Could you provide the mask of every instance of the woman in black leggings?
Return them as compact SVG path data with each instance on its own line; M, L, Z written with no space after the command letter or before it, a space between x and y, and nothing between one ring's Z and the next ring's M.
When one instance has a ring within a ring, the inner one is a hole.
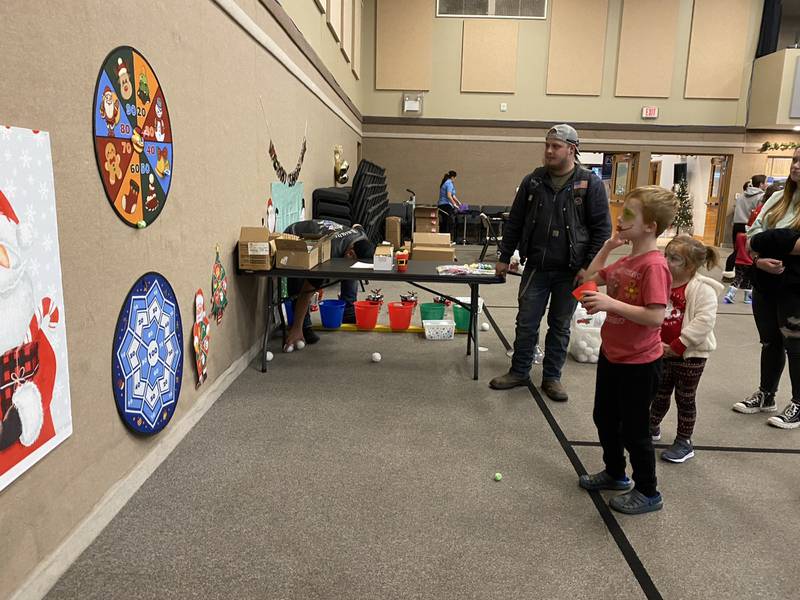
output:
M457 173L453 170L446 172L440 185L440 193L438 203L438 208L440 212L439 219L439 233L450 233L453 229L454 218L457 208L461 205L456 195L456 191L454 183Z
M743 413L772 412L777 410L775 396L784 367L788 358L792 395L792 400L781 413L768 419L768 424L785 429L800 428L800 188L800 148L793 155L790 175L783 191L775 193L766 203L753 224L747 231L755 270L753 300L753 312L761 343L760 376L759 389L748 398L734 405L733 410Z

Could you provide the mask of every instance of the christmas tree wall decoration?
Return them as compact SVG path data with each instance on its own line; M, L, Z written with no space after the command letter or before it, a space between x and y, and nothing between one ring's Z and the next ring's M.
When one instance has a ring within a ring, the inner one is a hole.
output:
M693 203L691 195L688 190L686 178L682 178L677 185L677 188L675 192L678 199L678 206L675 218L673 222L677 235L682 232L690 234L693 232Z

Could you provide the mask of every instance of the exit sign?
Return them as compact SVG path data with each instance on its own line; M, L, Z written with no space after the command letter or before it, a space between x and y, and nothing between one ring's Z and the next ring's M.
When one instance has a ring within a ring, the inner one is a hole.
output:
M642 109L642 119L657 119L659 115L659 110L657 106L643 106Z

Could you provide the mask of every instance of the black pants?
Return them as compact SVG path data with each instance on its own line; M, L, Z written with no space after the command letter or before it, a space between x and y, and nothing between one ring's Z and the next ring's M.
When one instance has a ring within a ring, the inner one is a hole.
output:
M438 205L439 212L439 233L451 233L454 229L455 208L451 205Z
M731 254L727 257L725 265L725 271L730 271L734 270L735 261L736 255L736 238L739 233L745 233L746 229L746 223L733 223L732 231L732 235L733 247Z
M654 496L657 492L657 482L655 470L655 456L650 433L650 406L656 395L662 368L662 359L642 364L626 364L610 363L601 351L597 369L595 399L593 417L603 450L603 459L607 473L618 480L624 478L626 467L624 450L628 451L632 468L632 476L637 490L648 496Z
M779 292L765 292L757 290L753 291L753 313L762 346L760 365L760 390L767 392L776 393L787 357L789 364L789 372L792 390L792 399L800 404L800 293L784 289Z

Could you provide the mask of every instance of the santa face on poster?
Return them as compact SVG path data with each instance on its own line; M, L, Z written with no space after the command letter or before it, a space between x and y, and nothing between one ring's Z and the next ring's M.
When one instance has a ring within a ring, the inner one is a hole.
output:
M0 312L0 491L72 433L66 336L64 324L61 272L49 135L45 132L0 126L0 154L10 158L7 167L0 167Z

